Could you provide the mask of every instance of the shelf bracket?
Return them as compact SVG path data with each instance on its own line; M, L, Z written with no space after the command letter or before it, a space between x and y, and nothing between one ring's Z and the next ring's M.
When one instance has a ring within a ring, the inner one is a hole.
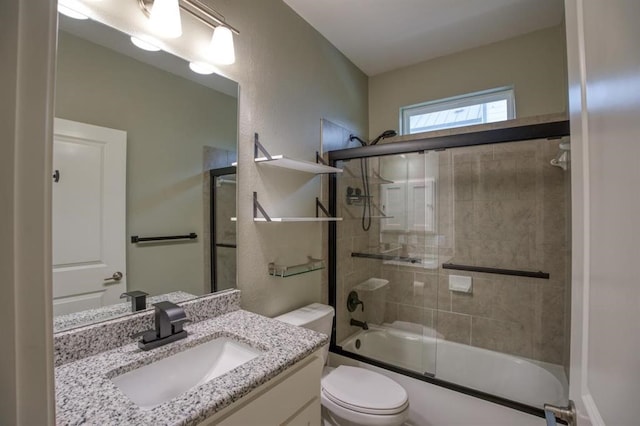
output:
M333 217L326 208L320 201L318 197L316 197L316 217L320 217L319 214L321 210L327 217Z
M387 216L385 212L376 204L372 202L371 205L372 208L380 214L382 218L394 218L391 216Z
M253 216L255 220L258 216L258 210L261 213L267 222L271 222L272 220L258 201L257 196L257 192L253 192Z
M321 165L329 166L329 165L320 154L317 150L316 152L316 163L323 164Z
M262 153L268 160L272 160L273 158L272 157L266 149L260 142L258 133L254 133L254 159L258 158L259 152L263 152Z

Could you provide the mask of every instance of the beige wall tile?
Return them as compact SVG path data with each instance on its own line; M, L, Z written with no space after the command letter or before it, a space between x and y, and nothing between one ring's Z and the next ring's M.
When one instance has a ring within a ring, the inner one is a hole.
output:
M471 316L442 311L439 310L434 313L434 323L436 331L442 335L443 335L446 340L466 344L471 344Z
M437 309L444 311L451 311L452 308L451 303L452 297L452 293L448 287L448 274L442 273L438 275L438 302Z
M528 329L532 329L534 316L534 306L537 283L519 281L514 277L506 277L494 280L494 290L495 294L494 301L493 310L491 318L506 321L516 322L525 325Z
M403 321L409 322L422 325L429 327L433 326L432 310L418 307L399 304L398 307L398 320Z
M534 357L542 361L558 364L562 364L564 355L565 333L565 317L564 313L565 303L564 298L565 296L563 287L542 285L540 289L538 299L540 303L537 312L536 324L537 329L534 335Z
M461 313L469 315L490 317L493 306L493 300L495 295L494 284L490 279L473 278L472 293L467 293L451 292L451 296L452 312Z
M532 350L532 331L521 324L517 323L490 319L489 318L473 317L472 320L471 332L472 334L471 345L510 354L531 358L533 353Z
M384 323L392 323L398 319L398 304L396 303L386 302L385 309Z
M474 200L507 200L516 198L517 191L516 170L516 158L509 158L511 159L479 161L479 168L478 179L474 189Z

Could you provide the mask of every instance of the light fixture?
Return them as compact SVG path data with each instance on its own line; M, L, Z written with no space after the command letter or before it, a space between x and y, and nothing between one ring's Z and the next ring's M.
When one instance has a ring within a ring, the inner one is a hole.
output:
M233 33L238 35L239 31L227 23L223 15L211 8L200 0L137 0L140 7L149 19L152 26L157 33L169 38L174 38L180 36L182 32L181 27L180 13L181 9L214 30L212 38L207 49L203 54L205 60L218 64L225 65L233 64L235 60ZM207 62L196 62L201 65Z
M144 50L154 52L162 50L157 46L157 42L152 38L148 36L141 36L137 37L135 36L131 36L130 41L137 47Z
M84 20L89 19L87 15L78 11L82 8L82 5L73 0L60 0L58 3L58 9L57 7L58 12L68 17L79 20Z
M207 63L203 62L190 62L189 64L189 68L194 72L198 74L207 75L213 74L216 70L217 69L213 66Z
M217 64L226 65L233 64L235 61L235 56L233 39L233 35L230 29L225 26L221 25L215 28L213 34L209 48L209 54L212 61Z
M180 12L179 0L154 0L150 10L149 11L149 21L150 25L156 33L166 38L179 38L182 34L182 28Z

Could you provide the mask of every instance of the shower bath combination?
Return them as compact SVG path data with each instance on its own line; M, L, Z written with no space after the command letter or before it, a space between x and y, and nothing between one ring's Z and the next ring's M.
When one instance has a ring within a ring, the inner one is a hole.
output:
M435 136L421 135L404 137L402 143L378 143L393 132L385 132L369 143L352 135L356 148L328 152L328 164L349 171L329 181L329 210L349 219L346 225L329 223L329 297L337 310L332 352L446 388L454 385L468 394L542 416L544 404L566 405L568 398L568 345L570 308L566 296L571 277L569 244L570 214L570 176L555 167L569 162L569 122L565 121ZM462 279L469 285L464 292L455 284ZM379 287L372 284L379 281L387 284Z
M359 193L358 188L355 189L355 196L363 200L363 207L361 219L361 226L364 231L369 231L371 224L371 196L369 188L368 165L368 158L360 158L361 168L363 191ZM350 134L349 141L358 140L363 147L376 145L380 140L397 136L397 132L391 129L383 132L370 142L368 143L356 135ZM348 196L353 196L354 194L348 194Z

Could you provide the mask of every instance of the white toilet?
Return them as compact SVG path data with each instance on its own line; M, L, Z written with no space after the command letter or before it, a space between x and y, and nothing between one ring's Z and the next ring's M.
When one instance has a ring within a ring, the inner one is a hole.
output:
M323 421L327 424L336 424L342 426L398 426L407 420L409 406L408 395L404 388L389 378L378 373L360 367L341 366L334 368L324 366L321 384L321 401L323 408ZM274 318L293 325L304 327L331 336L334 312L333 307L315 303ZM326 364L328 353L328 344L323 349L323 356Z

